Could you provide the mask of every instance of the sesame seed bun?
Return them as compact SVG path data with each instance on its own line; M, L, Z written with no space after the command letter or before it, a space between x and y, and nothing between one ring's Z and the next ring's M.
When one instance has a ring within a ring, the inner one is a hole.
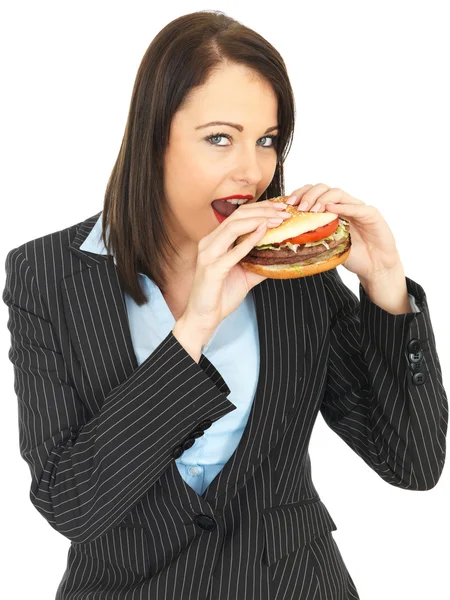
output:
M241 266L246 269L269 278L282 279L297 278L312 275L332 269L341 264L348 258L351 248L351 240L348 221L340 217L339 222L347 232L349 236L342 239L341 243L334 242L335 247L328 249L323 245L315 246L314 255L303 259L299 256L299 260L292 263L292 257L295 257L296 252L287 246L283 247L284 253L289 255L291 251L293 256L287 256L284 264L267 264L271 260L263 257L265 250L258 247L273 244L281 244L286 240L324 226L339 218L337 214L329 212L316 212L298 211L297 207L287 205L285 210L293 215L277 227L268 229L265 234L249 254L240 261ZM279 196L279 197L268 199L272 202L285 202L289 196ZM236 238L236 244L240 243L249 237L253 233L248 233ZM307 246L302 245L296 250L303 253L308 252ZM252 255L251 262L245 260ZM272 257L273 251L266 255ZM324 250L319 252L318 247ZM257 261L261 259L261 265Z

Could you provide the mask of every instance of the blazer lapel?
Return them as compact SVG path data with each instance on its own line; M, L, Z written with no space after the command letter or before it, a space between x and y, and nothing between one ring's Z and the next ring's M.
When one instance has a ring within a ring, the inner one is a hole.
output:
M138 365L133 346L123 291L113 259L108 260L107 256L79 250L81 245L88 235L100 215L99 212L82 223L69 249L84 261L86 268L63 279L61 284L64 312L73 348L86 374L98 408L107 394L131 375Z
M178 493L182 487L187 498L195 496L211 503L227 491L233 496L258 467L270 450L279 440L288 426L301 389L299 383L304 373L304 322L302 288L303 280L277 280L267 279L251 290L255 304L260 347L260 369L257 388L248 420L239 444L223 468L200 497L181 477L174 462L163 478L167 483L173 482ZM81 224L69 249L85 262L86 268L63 279L61 283L64 310L72 345L92 388L92 409L98 411L108 393L131 375L138 365L134 352L123 290L114 262L105 256L80 250L81 246L99 217L98 213ZM198 365L205 369L211 363L203 354Z
M259 337L260 353L260 369L256 392L247 423L240 441L233 454L216 477L206 489L202 497L211 502L224 493L227 497L222 501L227 502L251 476L283 434L291 421L290 416L296 407L302 386L298 385L304 376L304 345L302 287L297 280L279 280L267 279L251 290L255 304Z

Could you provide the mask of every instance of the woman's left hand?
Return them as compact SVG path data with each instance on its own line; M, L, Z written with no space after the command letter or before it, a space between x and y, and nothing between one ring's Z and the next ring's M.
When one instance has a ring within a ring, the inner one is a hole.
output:
M296 195L296 200L285 200L289 205L298 206L301 211L322 212L332 212L349 221L352 245L348 259L342 263L344 267L366 281L373 280L401 264L400 258L392 231L376 207L368 205L338 188L330 188L324 184L308 184L295 190L289 197Z

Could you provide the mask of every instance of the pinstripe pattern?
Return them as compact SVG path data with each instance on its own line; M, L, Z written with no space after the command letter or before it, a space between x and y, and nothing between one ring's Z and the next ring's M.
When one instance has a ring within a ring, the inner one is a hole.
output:
M129 600L133 599L196 600L339 600L359 597L332 535L336 526L312 482L308 444L319 410L327 423L385 482L407 490L428 490L436 484L444 466L448 408L425 292L419 284L406 277L408 292L414 296L421 312L393 316L371 302L360 285L360 302L342 281L336 269L311 277L289 280L266 280L253 289L260 344L260 370L256 394L244 433L233 455L201 496L184 481L171 453L205 419L217 420L236 408L227 398L229 387L204 354L197 365L171 332L139 367L133 350L123 292L114 264L102 256L79 249L98 218L99 212L82 223L26 243L8 252L3 300L9 306L10 352L19 406L20 453L31 469L31 501L53 528L71 540L66 569L56 594L56 600ZM407 346L412 339L420 340L424 356L421 370L427 378L423 385L414 384L409 366ZM201 528L198 514L210 519L213 529Z

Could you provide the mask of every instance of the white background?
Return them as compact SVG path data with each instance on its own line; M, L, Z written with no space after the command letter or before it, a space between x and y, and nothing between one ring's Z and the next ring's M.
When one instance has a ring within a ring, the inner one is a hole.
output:
M1 46L3 89L1 97L1 221L0 254L4 278L4 261L9 250L25 242L78 223L101 210L106 183L120 147L137 69L146 49L159 30L176 17L202 9L219 9L260 33L278 49L286 63L296 99L297 121L293 145L286 164L286 192L308 183L338 187L379 209L394 233L407 276L419 283L426 290L446 390L450 390L448 306L445 291L448 285L449 203L449 112L448 59L450 52L446 1L319 2L215 2L155 3L129 1L125 2L19 2L3 7ZM339 529L333 534L363 600L417 600L449 598L449 471L446 467L437 487L424 493L401 490L384 482L328 428L319 414L310 444L314 482ZM3 560L2 591L11 599L53 599L65 568L70 541L51 528L29 501L30 476L26 463L19 457L17 403L13 387L13 368L9 360L8 308L1 303L0 360L3 407L1 446L3 469L1 503ZM341 266L337 267L346 284L358 295L358 277Z

